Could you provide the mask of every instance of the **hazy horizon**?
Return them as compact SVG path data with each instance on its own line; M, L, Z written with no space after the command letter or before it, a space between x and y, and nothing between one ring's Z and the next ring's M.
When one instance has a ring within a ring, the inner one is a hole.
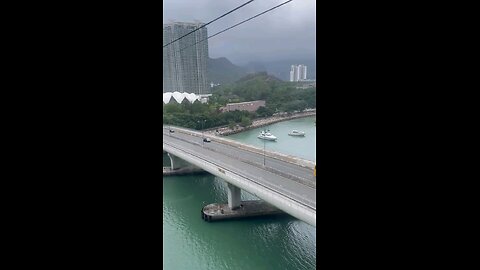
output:
M216 58L225 57L235 65L242 66L252 62L274 62L288 60L297 60L316 59L316 22L315 11L316 5L315 1L308 1L294 0L274 10L216 36L209 39L209 58ZM164 10L163 23L168 23L172 21L185 22L200 21L206 23L240 5L247 2L247 0L220 1L216 0L163 0L163 6ZM265 0L253 2L207 26L209 36L279 4L286 0Z

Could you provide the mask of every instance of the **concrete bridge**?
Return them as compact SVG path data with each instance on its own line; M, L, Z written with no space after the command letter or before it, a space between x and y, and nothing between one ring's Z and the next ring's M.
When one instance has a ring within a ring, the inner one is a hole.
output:
M224 138L203 134L197 131L175 127L163 128L163 151L167 152L171 160L171 169L187 168L194 169L200 168L226 181L228 185L228 207L233 210L240 207L241 189L245 190L285 212L316 227L316 178L313 173L315 164L310 161L270 151L247 145ZM211 142L204 142L203 137L211 138Z

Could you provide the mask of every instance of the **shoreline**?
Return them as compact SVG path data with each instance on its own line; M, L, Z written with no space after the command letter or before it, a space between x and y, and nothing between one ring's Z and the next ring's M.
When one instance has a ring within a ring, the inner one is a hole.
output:
M205 130L205 133L216 136L226 136L257 128L275 123L294 119L307 117L316 116L316 109L306 112L302 112L289 115L287 114L273 116L265 118L257 119L253 120L251 125L247 127L240 127L236 126L233 130L226 126L216 128L208 130Z

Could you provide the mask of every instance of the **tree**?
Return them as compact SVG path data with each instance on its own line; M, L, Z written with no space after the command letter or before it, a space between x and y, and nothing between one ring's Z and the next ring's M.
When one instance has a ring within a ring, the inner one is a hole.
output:
M250 126L252 124L252 120L248 117L242 117L241 119L241 123L240 125L244 127Z
M259 107L256 112L259 117L267 117L273 115L273 111L270 109L266 107L262 107L264 106L260 107Z

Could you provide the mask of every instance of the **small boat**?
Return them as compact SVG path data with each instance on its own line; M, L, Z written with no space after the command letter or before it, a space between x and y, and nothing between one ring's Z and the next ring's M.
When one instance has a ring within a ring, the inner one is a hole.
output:
M270 133L266 131L262 131L258 137L259 139L270 140L268 141L273 141L277 140L277 137L274 136Z
M301 137L305 136L305 132L295 130L291 130L293 131L291 132L287 135L294 136L301 136Z

